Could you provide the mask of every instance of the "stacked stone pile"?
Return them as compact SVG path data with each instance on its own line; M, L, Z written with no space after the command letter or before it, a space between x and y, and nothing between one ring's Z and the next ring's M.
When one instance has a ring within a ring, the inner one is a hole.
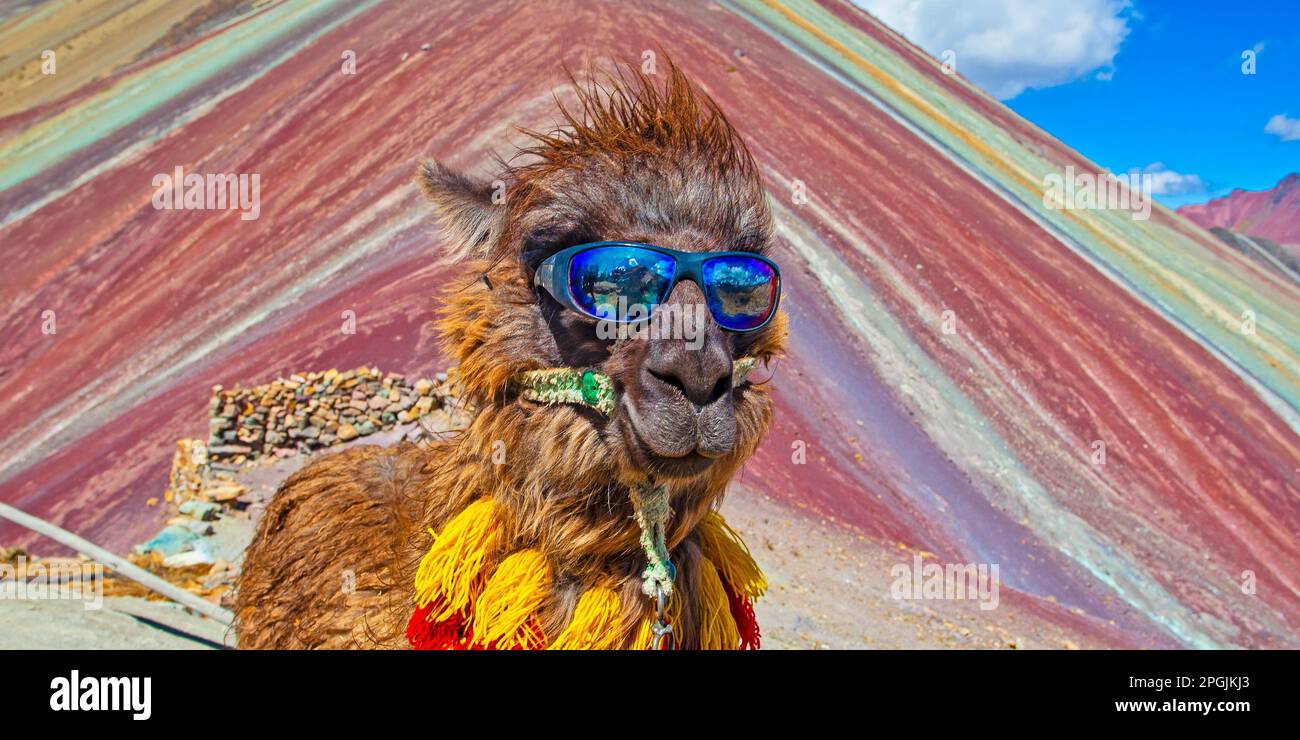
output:
M234 471L262 456L288 457L312 452L414 421L432 413L441 412L456 392L446 373L438 373L435 379L420 379L410 383L402 374L384 373L377 368L364 367L341 372L335 369L294 375L260 386L228 390L216 385L211 402L210 431L207 453L212 471Z
M446 373L409 383L403 375L364 367L342 372L335 370L297 374L258 386L228 390L216 385L210 405L210 438L178 440L164 501L172 516L154 537L135 548L136 563L215 600L227 593L237 574L228 540L238 540L240 530L251 536L251 528L275 489L260 482L255 463L327 451L331 447L407 424L411 430L399 430L405 439L418 439L421 429L435 434L465 423L467 413L457 387ZM156 507L158 498L151 498L146 503Z

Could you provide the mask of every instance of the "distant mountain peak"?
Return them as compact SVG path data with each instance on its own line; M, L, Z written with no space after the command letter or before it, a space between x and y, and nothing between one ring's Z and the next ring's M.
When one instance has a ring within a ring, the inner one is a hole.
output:
M1186 206L1177 209L1178 213L1207 229L1222 227L1238 233L1267 238L1289 247L1293 253L1300 253L1300 172L1285 175L1271 190L1249 191L1238 188L1226 196L1214 199L1202 204Z

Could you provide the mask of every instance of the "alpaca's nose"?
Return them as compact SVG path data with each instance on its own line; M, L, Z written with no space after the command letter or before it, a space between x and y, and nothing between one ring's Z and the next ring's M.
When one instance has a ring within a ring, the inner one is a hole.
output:
M708 407L730 391L732 361L729 343L724 333L709 314L703 293L693 282L684 281L676 286L661 310L667 309L673 313L671 322L661 321L658 336L654 337L642 368L653 380L677 390L697 408Z
M692 352L676 346L662 347L660 352L651 351L644 370L657 382L677 390L697 408L705 407L717 401L730 390L731 375L729 362L723 363L719 352Z
M702 292L693 282L678 283L665 306L691 318L666 335L662 323L657 335L651 337L641 364L636 395L638 431L656 454L667 457L682 457L694 452L705 458L717 458L730 452L735 442L736 425L731 395L732 353L729 339L708 313Z

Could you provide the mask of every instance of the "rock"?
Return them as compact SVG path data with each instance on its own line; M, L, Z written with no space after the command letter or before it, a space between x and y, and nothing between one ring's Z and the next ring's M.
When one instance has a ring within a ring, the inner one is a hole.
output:
M201 537L211 535L214 531L213 525L209 522L191 520L186 526L195 534Z
M151 539L140 547L141 553L156 552L166 557L191 549L194 541L198 538L196 534L186 527L175 525L171 525L166 527Z
M366 436L372 434L376 431L376 424L368 419L356 425L356 431L359 436Z
M422 378L415 382L414 389L417 394L421 396L425 396L429 395L433 388L433 383L426 378Z
M377 410L382 409L388 405L387 396L373 396L368 403L368 408L371 410Z
M162 564L167 568L181 568L190 567L196 565L209 564L214 562L213 558L210 554L198 549L175 554L165 557Z
M217 445L208 448L208 453L216 455L230 455L247 454L253 451L251 447L243 445Z
M204 521L210 521L216 518L221 508L217 504L205 501L191 500L181 504L179 508L179 512L194 519Z
M213 501L223 503L235 500L247 490L245 486L238 484L234 484L205 489L204 493Z
M421 45L420 49L422 50L420 51L429 51L432 49L432 45L428 43L426 43Z
M360 435L359 431L352 423L344 423L339 426L337 436L340 441L348 441L354 439Z

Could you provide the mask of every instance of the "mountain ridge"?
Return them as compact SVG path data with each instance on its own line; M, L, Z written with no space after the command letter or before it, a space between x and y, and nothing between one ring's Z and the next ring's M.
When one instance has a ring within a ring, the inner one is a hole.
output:
M1284 246L1294 255L1300 256L1300 172L1294 172L1285 176L1270 189L1258 191L1235 188L1227 195L1199 204L1181 206L1176 212L1206 229L1220 227L1252 237L1264 237Z

